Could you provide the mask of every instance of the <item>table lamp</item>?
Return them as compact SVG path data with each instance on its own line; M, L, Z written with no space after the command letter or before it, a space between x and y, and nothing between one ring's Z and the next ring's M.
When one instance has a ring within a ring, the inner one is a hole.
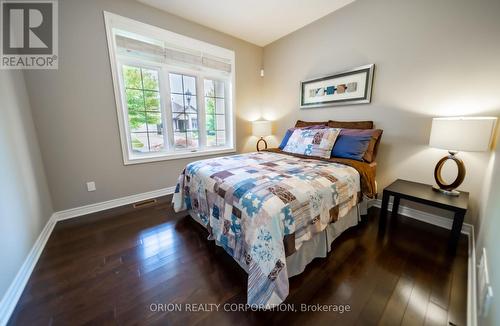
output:
M497 118L491 117L451 117L447 118L433 118L429 144L432 147L448 150L449 155L442 158L437 164L435 168L434 175L438 187L432 188L447 195L456 196L460 194L456 189L461 185L465 177L466 173L465 165L461 159L457 157L458 151L486 151L490 150L493 133ZM442 169L447 160L452 160L457 164L458 172L456 179L451 183L446 183L441 175Z
M264 144L264 149L267 149L267 143L264 138L265 137L271 135L272 131L271 130L271 121L268 121L263 120L259 121L253 121L252 124L252 134L257 137L261 137L260 138L257 143L256 148L257 146L257 151L260 151L259 146L259 145L262 141Z

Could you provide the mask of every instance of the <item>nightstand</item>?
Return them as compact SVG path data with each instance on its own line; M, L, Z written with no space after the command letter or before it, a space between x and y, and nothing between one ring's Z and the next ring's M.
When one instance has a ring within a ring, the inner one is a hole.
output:
M450 249L455 251L460 236L464 217L468 208L469 196L469 192L460 192L460 196L448 196L432 189L431 185L430 185L398 179L384 189L381 209L380 213L379 230L385 230L386 226L388 204L390 196L394 197L392 212L393 217L397 216L398 208L399 210L400 199L412 201L447 210L453 211L454 215L453 224L451 232Z

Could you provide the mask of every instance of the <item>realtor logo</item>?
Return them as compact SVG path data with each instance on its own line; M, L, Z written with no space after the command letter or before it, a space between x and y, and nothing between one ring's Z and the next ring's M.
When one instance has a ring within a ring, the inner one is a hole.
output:
M1 42L0 69L57 69L58 65L57 0L24 1L16 0L0 0L1 34Z

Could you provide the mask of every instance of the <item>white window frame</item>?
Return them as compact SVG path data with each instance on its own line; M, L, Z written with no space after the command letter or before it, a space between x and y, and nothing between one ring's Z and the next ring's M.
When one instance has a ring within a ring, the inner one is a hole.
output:
M128 18L104 11L104 16L117 113L124 165L161 161L230 153L235 153L236 124L234 111L235 105L235 55L233 51L175 33ZM129 127L124 84L122 70L124 64L157 70L159 71L160 103L162 115L164 142L165 151L152 153L136 154L132 152ZM162 40L168 43L187 48L195 49L214 56L230 60L231 66L230 76L225 76L216 70L202 69L204 70L184 68L141 59L136 59L119 55L116 50L113 29L115 28L142 35L147 35L152 38ZM197 94L199 145L199 149L174 150L173 145L173 129L171 111L170 84L168 78L168 73L177 73L196 76ZM205 141L206 137L204 79L230 81L225 83L226 127L226 146L214 147L206 147Z

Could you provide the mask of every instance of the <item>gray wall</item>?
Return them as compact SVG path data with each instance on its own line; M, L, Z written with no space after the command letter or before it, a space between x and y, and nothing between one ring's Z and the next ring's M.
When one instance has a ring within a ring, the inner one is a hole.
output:
M500 325L500 312L498 308L500 305L500 258L499 244L500 222L500 147L499 145L496 151L489 162L484 185L483 200L480 211L481 221L479 228L479 235L476 247L477 259L478 264L483 247L487 249L488 263L491 283L493 288L494 298L490 311L487 317L479 316L479 325L490 326ZM500 132L496 142L500 141Z
M31 113L29 101L22 73L18 71L10 71L0 70L0 193L0 301L10 285L41 231L52 213L51 201Z
M296 119L313 120L374 120L378 128L385 129L378 158L378 176L379 190L398 177L433 184L433 170L436 163L447 152L427 147L432 116L463 115L500 115L500 43L498 39L500 32L500 1L490 0L418 0L391 1L387 0L358 0L343 8L265 47L264 54L263 116L276 121L278 139L286 128L293 125ZM344 106L302 110L298 109L299 81L370 63L376 64L372 103L368 105ZM479 206L478 199L490 153L460 153L469 171L461 190L469 190L473 198L471 214L466 219L473 223ZM448 175L454 172L449 168Z
M262 56L262 48L185 20L131 0L106 0L102 1L60 0L59 5L59 50L60 58L59 71L30 71L25 74L35 121L55 210L61 210L176 185L178 175L189 160L185 159L127 166L123 166L115 104L103 16L103 10L111 12L170 30L194 38L234 50L236 54L236 84L237 148L241 151L251 149L253 144L249 138L248 119L247 112L259 107L260 91L260 71ZM88 193L84 184L88 181L96 181L97 191Z

